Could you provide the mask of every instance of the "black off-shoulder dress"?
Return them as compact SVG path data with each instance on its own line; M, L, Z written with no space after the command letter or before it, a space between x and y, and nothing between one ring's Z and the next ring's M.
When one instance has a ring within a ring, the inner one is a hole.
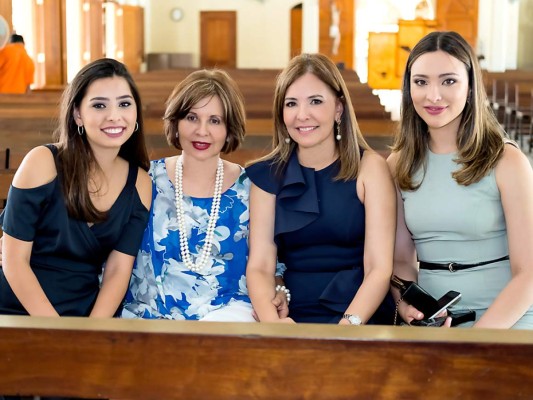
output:
M139 167L130 164L127 181L122 191L110 210L106 221L89 226L85 221L75 220L68 215L61 187L59 175L51 182L36 188L22 189L11 186L6 207L2 215L4 232L17 239L33 242L30 265L46 295L58 313L63 316L89 316L99 291L99 275L102 271L102 266L113 249L136 257L142 235L147 223L148 211L141 202L135 186ZM0 314L28 314L14 294L1 269L0 270ZM52 145L46 145L52 152L57 161L57 148Z

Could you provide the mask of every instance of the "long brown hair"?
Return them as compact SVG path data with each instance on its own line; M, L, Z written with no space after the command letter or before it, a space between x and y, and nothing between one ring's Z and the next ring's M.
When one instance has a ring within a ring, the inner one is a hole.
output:
M327 57L321 54L302 54L293 58L285 69L278 75L275 89L273 111L275 133L273 137L273 149L271 153L256 161L271 160L278 165L278 170L282 170L296 146L292 140L288 145L285 141L289 134L284 122L283 114L286 93L289 87L299 78L307 73L312 73L329 87L343 105L344 110L341 116L340 127L341 141L335 140L340 162L340 170L336 178L340 180L349 180L357 178L360 166L361 158L360 151L370 149L359 128L346 84L336 65ZM337 122L334 122L334 133L337 128Z
M489 105L483 83L481 70L477 59L470 45L456 32L432 32L420 40L412 50L408 58L404 74L402 91L400 128L395 137L392 152L398 152L395 175L399 186L402 190L416 190L422 182L413 182L413 176L421 168L425 168L425 161L428 150L429 139L428 126L416 112L410 95L411 85L411 71L413 63L423 54L440 50L445 52L462 62L466 66L469 82L469 94L462 114L456 142L458 150L456 161L460 166L452 175L458 184L466 186L479 181L493 168L502 155L506 136Z
M86 136L78 134L78 128L74 116L74 108L79 108L90 84L97 80L116 76L124 78L128 83L137 108L137 122L138 126L131 136L121 147L118 155L127 161L147 171L149 167L149 160L145 144L141 99L137 88L129 72L123 64L113 59L103 58L90 63L79 71L62 95L59 124L54 133L54 139L59 143L58 161L57 165L62 181L62 188L69 216L73 218L89 222L104 221L108 213L97 210L91 201L88 186L90 171L99 168Z
M239 148L244 140L245 130L245 119L244 98L236 83L226 72L216 69L195 71L188 75L184 80L177 84L166 103L166 109L164 117L164 130L168 143L180 150L182 149L178 138L178 122L186 117L193 106L206 97L218 96L223 106L223 117L226 127L227 137L221 152L227 154Z

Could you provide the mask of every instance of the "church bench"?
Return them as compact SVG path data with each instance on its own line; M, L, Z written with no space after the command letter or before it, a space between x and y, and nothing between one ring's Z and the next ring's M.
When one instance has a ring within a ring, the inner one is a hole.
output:
M81 398L142 399L353 399L470 398L528 399L533 397L533 337L529 331L517 331L400 327L231 323L74 318L44 318L13 316L0 316L0 392L7 395L76 396Z

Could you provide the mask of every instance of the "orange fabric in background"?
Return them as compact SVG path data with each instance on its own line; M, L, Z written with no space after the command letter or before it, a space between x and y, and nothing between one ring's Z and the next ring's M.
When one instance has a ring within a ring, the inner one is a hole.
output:
M24 44L20 43L10 43L0 50L0 93L17 93L21 94L26 93L29 85L33 83L35 66L33 61L26 52Z

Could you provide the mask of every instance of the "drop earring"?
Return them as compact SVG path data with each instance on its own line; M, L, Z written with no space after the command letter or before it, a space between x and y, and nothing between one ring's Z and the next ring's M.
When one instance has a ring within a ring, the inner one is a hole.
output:
M291 140L290 137L287 137L284 139L286 144L290 144Z
M338 121L336 121L336 130L337 132L336 137L335 137L337 141L340 141L342 137L341 135L340 124L340 120Z

